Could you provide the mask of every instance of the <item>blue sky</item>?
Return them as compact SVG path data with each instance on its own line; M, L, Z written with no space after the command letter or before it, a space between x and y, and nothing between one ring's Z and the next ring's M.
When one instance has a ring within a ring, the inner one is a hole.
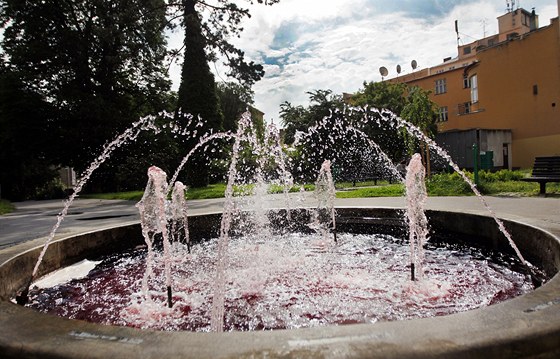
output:
M295 105L308 105L308 97L306 92L318 89L330 89L337 93L354 92L360 89L364 81L377 81L382 80L378 70L382 65L389 69L389 78L396 75L396 66L401 65L404 73L412 71L410 64L412 60L416 60L419 68L430 67L442 62L443 58L457 56L457 40L453 22L458 19L461 43L468 43L482 37L497 33L497 17L506 13L506 0L469 1L462 0L281 0L279 4L269 7L255 5L249 6L252 17L243 24L244 32L235 42L251 60L264 64L266 76L254 86L256 107L265 112L265 119L280 123L278 113L280 104L286 100ZM540 26L547 26L552 18L558 16L557 0L516 0L515 5L530 11L534 6L539 18ZM225 76L226 71L218 61L212 67L218 80L228 80ZM169 73L177 89L180 79L180 69L176 65ZM182 34L176 33L171 36L169 44L180 44ZM239 0L240 5L247 6L246 2Z

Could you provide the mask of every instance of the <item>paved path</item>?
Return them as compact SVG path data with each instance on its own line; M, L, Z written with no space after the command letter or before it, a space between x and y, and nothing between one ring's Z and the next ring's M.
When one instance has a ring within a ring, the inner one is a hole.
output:
M63 209L63 201L31 201L15 203L16 210L8 215L0 216L0 263L20 252L36 246L42 245L56 222L58 213ZM111 200L77 199L57 232L56 238L122 224L136 222L140 219L134 201ZM524 222L544 229L560 237L560 198L540 198L484 197L489 205L500 217ZM489 213L477 197L430 197L426 207L430 209L464 212L487 215ZM405 204L403 197L383 197L379 198L342 199L336 201L336 206L357 206L392 207L403 208ZM188 201L191 214L199 214L221 211L224 199ZM312 196L309 195L299 199L292 206L315 206ZM282 196L272 196L264 205L268 207L279 206Z

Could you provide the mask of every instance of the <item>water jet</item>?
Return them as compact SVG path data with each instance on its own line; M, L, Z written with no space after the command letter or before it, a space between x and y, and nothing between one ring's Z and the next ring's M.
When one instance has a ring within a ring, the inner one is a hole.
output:
M528 261L538 267L549 280L540 288L493 305L448 315L398 321L380 321L372 323L328 325L311 328L246 332L230 331L223 333L225 286L229 284L226 277L228 244L232 228L231 215L236 209L233 197L237 156L240 141L252 142L243 136L244 127L240 126L234 147L224 208L222 212L184 218L183 228L194 241L218 237L217 253L216 288L211 305L217 308L210 324L213 333L167 332L97 324L45 315L16 305L10 301L18 292L24 292L29 286L22 273L31 273L38 277L86 258L93 258L129 250L142 243L142 237L147 238L144 245L151 247L155 233L162 236L164 253L169 247L165 240L166 225L162 224L163 208L160 203L147 213L155 214L155 226L147 229L138 225L118 226L55 241L50 237L48 245L18 255L0 266L0 275L3 279L0 285L0 347L7 357L35 356L70 357L78 355L92 357L228 357L261 356L326 357L471 357L483 355L490 357L553 357L560 352L557 338L560 334L559 294L560 244L558 238L545 231L518 222L501 220L491 211L489 217L455 212L426 211L426 220L433 232L452 233L450 242L466 237L472 245L517 256L522 266ZM274 229L287 227L286 217L291 220L296 231L313 228L328 235L317 249L324 251L331 237L337 246L344 244L343 233L392 232L402 230L402 210L383 208L335 208L332 199L332 180L326 180L324 204L314 210L289 208L283 211L266 211L258 204L248 216L269 221ZM167 264L165 268L166 285L158 288L165 288L168 308L176 308L169 273ZM412 279L421 279L422 275L418 260L423 255L414 255L410 261ZM312 221L310 212L320 216L329 218L332 227ZM177 180L175 174L170 183L162 187L160 201ZM400 126L414 133L414 128L399 122ZM515 234L516 243L501 230ZM32 261L38 257L44 258L41 266ZM257 144L256 153L268 153ZM146 285L144 291L148 299L152 294ZM324 166L324 177L328 179L328 166ZM262 172L258 170L255 177L263 179ZM148 264L146 273L152 272Z
M213 333L165 332L95 324L42 314L28 308L18 306L8 301L26 282L19 274L32 268L39 248L20 254L0 266L0 275L3 279L0 290L0 332L0 347L6 358L47 354L51 357L85 356L93 358L141 356L146 357L230 357L234 356L357 357L381 355L387 357L470 357L481 355L488 357L528 357L538 355L551 358L559 354L560 348L557 339L560 332L560 277L556 274L560 268L560 241L548 232L514 221L503 221L515 235L520 249L530 261L537 264L552 279L534 291L504 302L479 309L445 316L401 321L326 326L314 328L270 331ZM141 229L138 224L121 227L115 227L54 241L47 251L40 275L86 258L125 249L141 244ZM476 238L485 246L505 251L511 251L490 217L453 212L427 211L427 216L434 232L444 228L450 232L469 236L476 232L485 234ZM366 231L373 225L378 228L390 228L401 220L400 210L384 208L337 208L338 226L342 228L354 227L358 231ZM201 216L189 216L189 231L201 236L217 236L222 214L214 213Z

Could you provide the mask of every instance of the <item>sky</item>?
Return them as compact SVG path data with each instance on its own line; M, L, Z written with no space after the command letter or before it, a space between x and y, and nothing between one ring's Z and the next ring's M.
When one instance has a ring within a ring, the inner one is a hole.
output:
M356 92L362 88L364 82L381 81L379 68L384 65L389 71L389 78L396 76L396 66L400 64L403 74L412 72L411 61L416 60L419 69L435 66L442 62L444 58L457 56L457 36L455 32L455 20L458 20L459 44L465 44L484 37L496 34L498 30L497 17L506 13L507 0L470 1L462 0L283 0L274 6L250 5L241 0L237 0L239 4L250 9L251 17L242 24L244 31L233 43L245 52L248 59L263 64L266 75L253 86L256 107L265 113L265 120L272 120L280 126L279 105L287 100L293 105L309 105L307 91L331 89L336 94ZM550 25L550 19L558 16L557 0L516 0L514 5L530 11L534 8L539 17L539 27ZM219 61L210 65L218 81L227 80L226 71ZM178 88L180 81L180 65L175 65L169 70L174 89ZM170 47L179 47L182 42L182 34L177 32L170 35L169 42Z

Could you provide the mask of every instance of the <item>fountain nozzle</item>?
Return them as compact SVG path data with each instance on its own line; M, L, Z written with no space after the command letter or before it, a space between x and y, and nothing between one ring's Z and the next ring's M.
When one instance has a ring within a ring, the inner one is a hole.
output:
M24 306L28 303L29 299L29 289L33 280L33 276L32 275L23 290L19 291L15 298L18 305Z
M169 308L172 308L173 304L172 297L172 290L171 286L167 286L167 303Z

